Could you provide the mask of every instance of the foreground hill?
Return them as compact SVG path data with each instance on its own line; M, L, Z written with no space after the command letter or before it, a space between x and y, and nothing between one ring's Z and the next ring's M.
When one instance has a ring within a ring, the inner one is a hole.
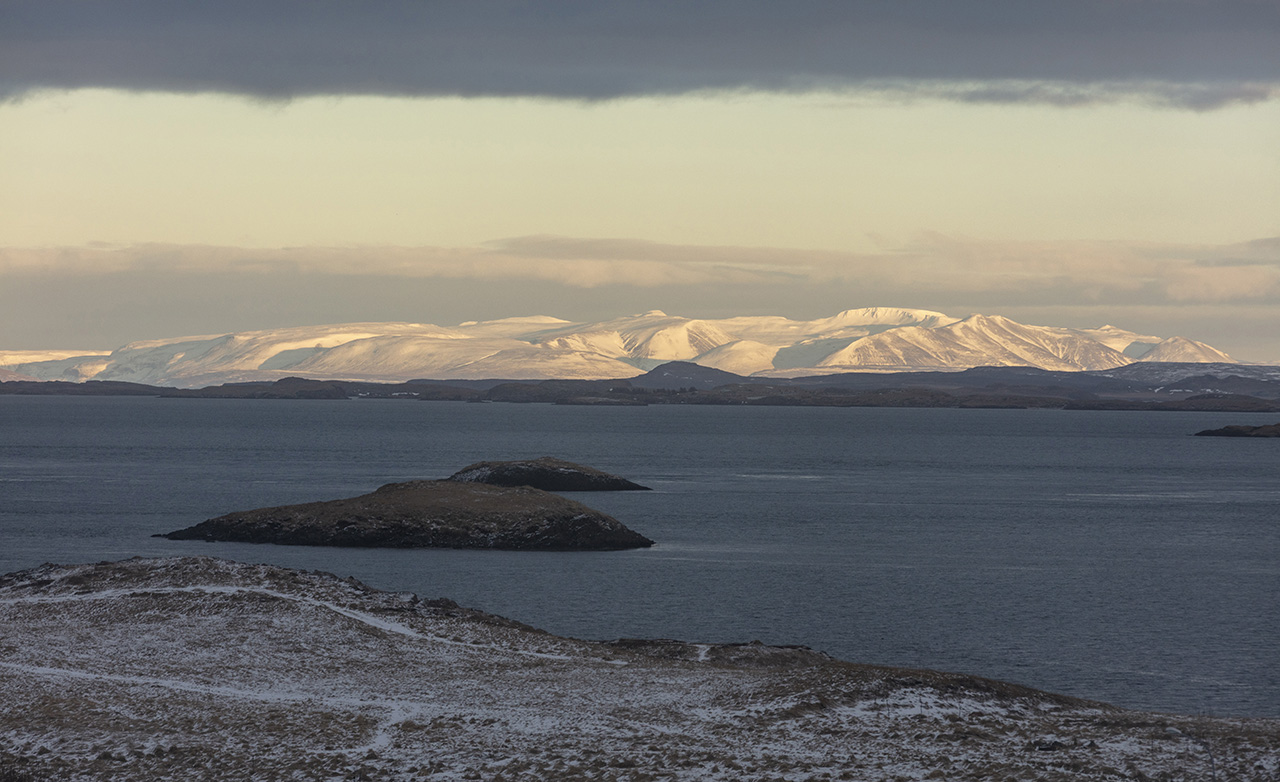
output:
M587 780L1082 779L1275 779L1280 772L1280 721L1207 718L1135 712L968 676L843 663L806 649L652 641L591 642L560 638L442 600L379 592L334 576L203 558L181 558L38 568L0 578L0 766L40 780L527 779Z
M84 355L0 353L0 368L45 380L118 381L184 387L275 380L290 376L355 381L401 382L416 379L616 379L633 377L669 361L686 361L744 376L802 376L854 371L960 370L977 366L1030 366L1053 371L1108 370L1138 361L1232 362L1224 352L1183 337L1164 339L1107 326L1096 329L1074 329L1025 325L999 316L974 315L961 319L926 310L866 307L807 322L772 316L693 320L656 311L588 324L537 316L464 323L451 327L414 323L360 323L302 327L135 342L105 354Z

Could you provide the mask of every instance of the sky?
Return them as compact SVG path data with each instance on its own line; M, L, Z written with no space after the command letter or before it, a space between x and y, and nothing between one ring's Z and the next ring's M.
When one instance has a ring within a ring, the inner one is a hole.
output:
M692 317L766 314L808 319L855 307L890 306L1000 315L1039 325L1090 327L1107 323L1158 336L1183 335L1215 345L1242 360L1280 363L1280 3L1249 0L900 0L680 2L223 0L0 1L0 349L111 348L133 340L348 321L456 322L534 314L589 321L655 309Z

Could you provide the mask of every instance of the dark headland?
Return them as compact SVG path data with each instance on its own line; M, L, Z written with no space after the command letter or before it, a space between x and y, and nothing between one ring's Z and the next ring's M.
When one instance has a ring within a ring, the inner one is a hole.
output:
M454 481L421 480L385 485L373 492L353 498L258 509L227 514L184 529L158 536L171 539L350 547L502 549L509 550L617 550L653 546L653 541L631 530L612 517L565 498L531 487L503 487Z
M547 456L534 459L507 461L483 461L472 464L453 474L446 480L470 483L482 483L499 486L529 486L546 491L615 491L646 490L650 488L598 469Z
M1280 437L1280 423L1267 425L1256 426L1240 425L1231 425L1216 429L1203 430L1196 433L1197 436L1246 437L1254 437L1269 438Z

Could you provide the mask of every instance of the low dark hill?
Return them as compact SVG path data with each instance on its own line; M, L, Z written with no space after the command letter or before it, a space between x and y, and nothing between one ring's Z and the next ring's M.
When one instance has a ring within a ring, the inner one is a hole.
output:
M1232 425L1217 429L1197 431L1196 436L1244 437L1265 438L1273 438L1280 437L1280 423L1275 424L1258 426Z
M689 388L706 390L726 385L747 382L749 378L722 370L682 361L673 361L661 365L642 375L630 379L630 384L638 388L653 389L668 389L672 390Z
M609 516L562 497L529 487L510 488L450 481L415 481L386 485L371 493L352 498L230 513L181 530L157 536L177 540L195 540L325 546L408 548L459 548L525 550L612 550L649 547L654 543Z
M324 380L295 377L288 377L272 382L231 383L195 389L163 388L160 395L169 398L301 399L337 399L360 398L389 399L400 398L436 401L466 401L476 397L479 392L432 381L412 381L404 383L388 383Z
M528 486L550 492L569 491L609 491L648 490L648 488L621 477L590 467L551 457L540 457L532 460L499 461L484 461L467 466L446 479L451 481L513 487L518 486Z

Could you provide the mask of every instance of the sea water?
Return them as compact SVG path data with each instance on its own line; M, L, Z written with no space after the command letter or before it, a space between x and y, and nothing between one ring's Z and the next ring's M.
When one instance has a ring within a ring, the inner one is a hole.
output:
M384 589L447 598L557 633L583 638L660 637L697 641L802 644L851 661L965 672L1136 708L1221 715L1280 717L1280 441L1191 437L1197 430L1234 423L1274 423L1274 414L680 406L604 407L392 401L295 401L0 396L0 573L51 562L78 563L131 557L198 554L333 572ZM473 461L552 455L619 473L655 491L570 495L659 542L647 551L580 553L346 549L174 541L150 537L234 510L351 496L388 482L445 476Z

